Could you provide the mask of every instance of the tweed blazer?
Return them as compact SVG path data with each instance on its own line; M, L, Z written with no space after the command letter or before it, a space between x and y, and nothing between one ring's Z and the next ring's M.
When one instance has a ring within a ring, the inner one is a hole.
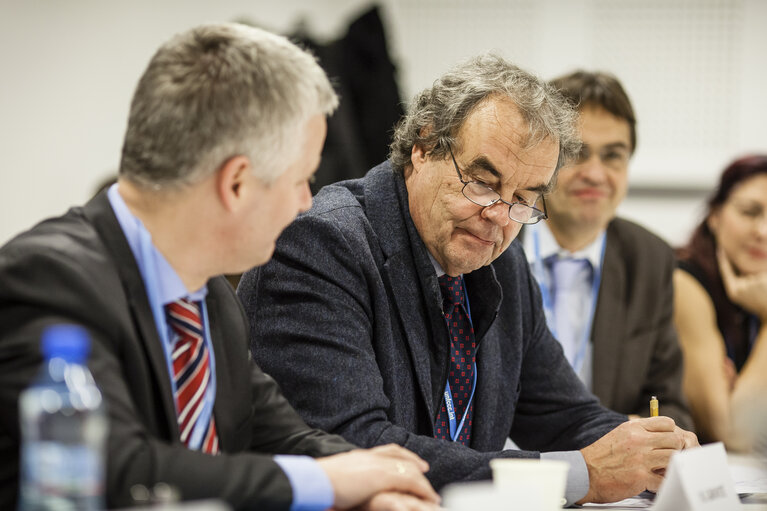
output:
M88 365L103 395L109 419L106 484L107 506L117 508L132 504L128 489L136 483L150 487L161 481L178 488L183 499L222 498L235 508L289 510L293 494L287 477L272 458L274 453L322 455L348 450L354 447L335 436L309 428L288 404L273 380L259 369L249 356L246 318L230 284L221 276L209 281L206 301L216 365L216 397L214 410L221 454L215 457L187 449L180 440L167 365L139 269L104 192L82 208L73 208L65 216L46 221L0 248L0 405L4 411L0 418L0 509L13 509L17 494L19 435L17 404L20 391L29 385L41 363L39 340L44 326L65 321L86 326L93 341Z
M627 418L606 409L581 385L546 326L539 293L520 245L516 242L492 264L465 275L477 343L477 381L470 447L434 438L434 425L448 372L449 341L436 274L425 247L409 215L407 192L403 177L386 162L371 170L364 178L326 186L318 195L311 210L301 216L280 236L272 262L245 274L237 290L253 323L250 343L254 357L278 382L289 400L309 424L341 435L355 444L370 446L393 442L411 449L430 463L429 479L436 488L453 481L490 477L488 460L498 457L538 457L541 451L574 450L590 444ZM525 451L501 451L509 436Z
M675 265L672 249L666 242L644 228L626 219L615 218L607 225L605 251L600 284L591 335L593 345L592 390L603 405L620 413L649 416L649 398L658 396L661 406L660 414L672 417L681 428L690 429L693 425L682 391L683 358L673 323L673 290L672 275Z

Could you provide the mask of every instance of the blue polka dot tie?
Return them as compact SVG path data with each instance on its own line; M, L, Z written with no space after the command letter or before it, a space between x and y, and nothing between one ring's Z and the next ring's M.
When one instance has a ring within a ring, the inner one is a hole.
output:
M469 409L463 427L456 436L455 441L469 446L473 411L473 403L469 405L475 368L475 359L476 343L474 333L465 306L465 294L462 278L444 275L438 278L444 301L444 314L450 337L450 366L447 380L449 384L454 408L456 426L460 425L468 403ZM443 398L435 426L435 438L450 439L449 418L446 400Z

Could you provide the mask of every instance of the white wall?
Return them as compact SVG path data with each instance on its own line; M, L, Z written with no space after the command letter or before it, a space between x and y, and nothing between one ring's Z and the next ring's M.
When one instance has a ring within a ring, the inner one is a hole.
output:
M767 152L767 94L762 93L767 79L764 53L767 48L767 1L747 0L382 0L392 52L399 67L403 97L409 98L457 61L483 50L494 50L547 79L579 67L612 70L624 83L635 104L639 119L639 146L632 165L631 184L645 186L709 188L724 165L735 156L748 151ZM278 31L288 31L301 15L318 37L335 37L368 2L361 0L223 0L216 2L197 0L107 2L96 0L41 1L0 0L0 153L4 159L0 177L0 243L44 217L61 213L69 206L87 200L100 180L116 170L131 94L140 75L156 47L174 33L206 21L220 21L244 17ZM700 198L635 198L630 195L620 212L640 221L674 243L682 241L698 216Z
M132 93L137 81L157 47L173 34L203 22L231 20L244 17L276 31L289 30L300 15L305 14L320 34L333 35L364 1L330 0L280 0L170 1L136 0L125 2L94 0L39 1L0 0L0 156L0 244L45 217L62 213L71 205L85 202L103 179L116 172Z

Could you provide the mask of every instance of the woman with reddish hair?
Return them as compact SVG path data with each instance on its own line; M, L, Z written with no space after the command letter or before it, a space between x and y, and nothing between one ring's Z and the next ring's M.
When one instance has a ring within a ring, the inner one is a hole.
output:
M767 154L738 159L724 170L718 187L709 201L706 215L686 246L678 250L679 266L674 275L675 297L675 322L685 358L684 388L701 441L723 441L729 449L739 450L749 447L748 422L753 417L754 397L760 398L763 407L767 402L762 399L767 389L767 269Z

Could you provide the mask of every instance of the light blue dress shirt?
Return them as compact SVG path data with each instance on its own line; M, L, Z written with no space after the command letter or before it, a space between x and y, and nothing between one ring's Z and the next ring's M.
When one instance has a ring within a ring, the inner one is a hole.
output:
M550 325L569 325L568 335L554 335L560 342L569 361L586 387L591 391L593 368L593 345L588 339L593 321L596 298L593 294L593 278L601 273L602 259L602 249L606 234L603 230L593 242L580 251L571 253L559 246L545 221L537 224L526 226L523 245L529 264L540 286L550 292L556 285L551 266L542 262L552 259L585 259L589 261L592 271L585 271L578 275L566 296L568 314L567 318L554 318L551 306L544 303L544 311L551 329L555 331ZM576 368L573 361L578 357L582 361ZM582 349L586 353L579 353Z
M189 442L190 449L200 450L202 436L213 412L216 380L214 351L212 347L205 298L208 292L206 286L192 292L188 291L174 269L152 243L151 236L142 223L129 209L120 195L115 183L108 191L108 199L136 261L148 294L148 299L164 350L170 382L175 395L175 384L173 376L172 353L176 336L167 322L164 306L181 298L200 302L205 342L209 353L211 378L204 400L205 405ZM307 456L280 455L273 457L288 477L293 493L291 511L322 511L332 506L334 499L333 488L326 474L315 460Z

